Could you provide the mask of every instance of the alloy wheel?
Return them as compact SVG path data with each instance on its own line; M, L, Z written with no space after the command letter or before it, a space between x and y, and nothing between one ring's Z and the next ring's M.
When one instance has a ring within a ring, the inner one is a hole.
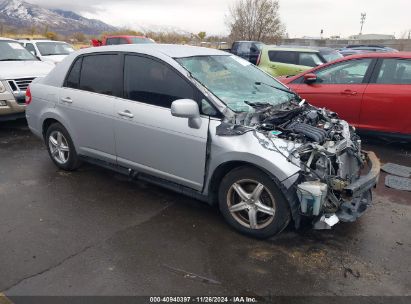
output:
M49 147L52 158L58 163L63 165L64 164L68 161L70 153L69 146L67 140L62 133L63 132L58 131L54 131L50 134L49 139Z
M275 212L275 199L269 190L260 182L250 179L245 179L233 183L228 192L227 193L227 200L228 208L233 217L237 222L246 227L252 229L261 229L267 227L274 220Z

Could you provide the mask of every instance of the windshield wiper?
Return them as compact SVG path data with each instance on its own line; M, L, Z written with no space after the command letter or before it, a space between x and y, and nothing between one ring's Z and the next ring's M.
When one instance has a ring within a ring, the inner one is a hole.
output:
M291 94L291 95L295 96L297 101L301 101L302 99L298 94L285 88L278 87L262 82L255 82L255 85L264 85L275 89L278 90Z
M0 61L26 61L29 59L16 59L9 58L5 59L0 59Z

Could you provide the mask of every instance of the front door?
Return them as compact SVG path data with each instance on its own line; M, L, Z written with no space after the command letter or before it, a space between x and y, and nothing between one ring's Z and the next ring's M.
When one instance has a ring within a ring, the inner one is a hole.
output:
M310 103L318 107L324 107L337 113L342 119L346 120L351 124L358 126L359 122L362 100L364 92L368 84L367 83L366 75L371 65L372 59L368 58L341 62L315 71L317 77L317 81L313 83L305 83L301 81L295 84L291 83L290 87L294 89L304 98Z
M173 117L170 110L171 104L174 100L186 98L196 99L196 92L193 86L171 67L165 63L149 57L134 55L125 55L124 78L124 99L117 99L115 109L116 114L115 127L115 134L118 164L157 176L186 186L200 191L203 186L205 170L207 138L208 133L209 117L203 115L200 129L195 129L188 127L188 119Z

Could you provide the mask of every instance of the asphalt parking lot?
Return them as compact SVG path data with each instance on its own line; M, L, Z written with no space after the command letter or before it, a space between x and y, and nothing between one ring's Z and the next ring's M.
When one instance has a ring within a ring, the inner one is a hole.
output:
M290 228L278 237L265 241L250 239L233 231L215 209L194 200L142 182L131 182L127 177L90 165L85 165L78 171L71 173L60 171L53 165L42 142L31 134L24 121L0 123L0 291L8 296L19 295L248 295L256 296L279 295L411 295L411 192L402 192L385 188L383 174L374 198L375 205L356 223L339 224L331 231L294 230ZM404 165L411 165L411 145L397 144L366 138L365 148L376 152L383 162L389 161Z

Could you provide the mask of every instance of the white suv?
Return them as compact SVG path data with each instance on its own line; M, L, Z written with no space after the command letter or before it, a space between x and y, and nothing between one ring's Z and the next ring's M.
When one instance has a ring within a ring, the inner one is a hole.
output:
M19 40L19 43L23 45L26 49L42 61L52 62L52 63L56 64L62 61L66 56L75 51L73 47L69 44L65 42L58 41L44 40Z
M36 77L42 77L48 74L49 71L53 69L54 65L40 61L36 58L16 41L9 39L0 37L0 121L22 118L25 116L25 93L28 86Z

